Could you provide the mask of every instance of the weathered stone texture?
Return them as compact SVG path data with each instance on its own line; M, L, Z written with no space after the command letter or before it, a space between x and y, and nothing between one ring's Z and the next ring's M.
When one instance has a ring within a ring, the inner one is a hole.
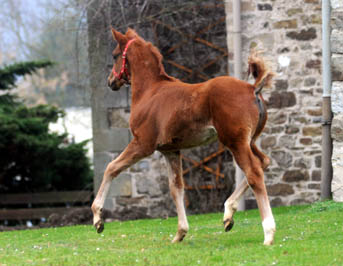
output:
M265 55L269 61L273 63L273 70L277 72L273 88L269 90L264 90L263 94L268 106L268 119L266 127L259 142L263 151L272 159L271 165L265 174L268 187L274 187L275 194L269 196L273 206L296 204L302 204L306 202L311 202L319 198L319 190L318 185L321 178L318 156L321 157L321 108L322 86L321 70L322 58L321 52L322 48L321 41L321 0L271 1L267 0L257 4L256 10L244 12L244 19L242 23L244 37L243 42L243 62L246 62L250 47L260 48L266 51ZM280 195L276 193L283 193L280 188L287 184L293 189L292 193ZM272 8L272 13L262 9L258 4L270 4ZM228 34L229 51L233 51L233 43ZM335 23L339 26L340 20L336 18ZM266 28L256 26L258 25L267 25ZM248 196L249 202L253 198ZM262 36L269 36L263 39Z
M334 114L332 123L331 132L333 143L332 161L333 173L332 188L333 200L343 202L343 66L342 68L343 62L343 1L339 0L331 0L332 9L331 16L331 25L333 29L331 33L332 63L332 77L333 81L332 86L332 110Z
M269 99L267 105L271 108L281 108L294 106L296 103L296 98L294 93L292 92L284 92L278 93L280 92L273 91L270 98Z
M300 41L307 41L312 40L317 38L316 28L310 28L310 29L298 31L292 31L287 33L286 36L292 39Z
M292 186L288 184L283 184L279 183L267 187L268 195L271 196L283 196L292 195L294 192L294 190Z
M332 104L332 111L335 113L343 113L343 82L335 81L332 84L332 94L331 98Z
M341 45L343 42L343 30L341 29L333 29L331 33L331 52L333 53L342 54L343 52L343 46Z
M286 171L282 178L283 181L286 182L292 182L305 181L309 180L309 176L308 171L304 170L300 169L302 170L290 170Z
M343 143L343 113L339 113L334 116L331 129L331 132L333 140L337 143Z
M276 22L273 25L273 27L276 29L286 28L287 29L291 28L293 29L298 27L298 24L296 19L291 19L293 20L284 20Z

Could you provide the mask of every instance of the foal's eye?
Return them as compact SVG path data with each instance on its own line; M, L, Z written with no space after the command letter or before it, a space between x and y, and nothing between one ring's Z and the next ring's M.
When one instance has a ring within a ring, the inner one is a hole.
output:
M114 56L113 54L113 59L116 60L118 58L119 54L115 54Z

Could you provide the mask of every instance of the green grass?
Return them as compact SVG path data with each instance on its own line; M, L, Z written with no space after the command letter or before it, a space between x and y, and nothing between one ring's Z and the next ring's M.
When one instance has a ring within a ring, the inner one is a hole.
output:
M277 227L277 231L274 245L269 247L263 246L263 232L259 215L257 210L235 213L235 225L231 231L226 234L223 229L221 213L193 216L189 216L190 232L182 243L176 244L170 243L175 233L177 224L176 218L107 223L103 234L97 234L92 226L76 226L34 230L4 232L0 233L0 265L343 265L343 204L328 201L305 206L282 207L273 209Z

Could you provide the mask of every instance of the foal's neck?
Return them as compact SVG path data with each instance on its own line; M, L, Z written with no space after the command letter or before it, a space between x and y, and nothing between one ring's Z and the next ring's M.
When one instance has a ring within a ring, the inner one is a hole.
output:
M147 94L153 94L156 87L157 83L163 81L165 77L161 76L159 67L150 60L143 60L138 62L133 61L132 64L130 61L131 71L131 79L132 101L132 108L137 103Z

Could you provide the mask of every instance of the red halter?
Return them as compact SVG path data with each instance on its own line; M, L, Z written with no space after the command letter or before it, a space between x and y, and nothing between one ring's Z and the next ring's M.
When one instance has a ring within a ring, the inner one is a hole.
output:
M129 75L128 70L126 66L126 56L129 45L136 39L132 39L128 41L122 55L122 66L120 71L119 74L115 71L115 64L113 65L112 72L115 77L120 80L121 79L124 72L125 72L127 78L129 79Z

